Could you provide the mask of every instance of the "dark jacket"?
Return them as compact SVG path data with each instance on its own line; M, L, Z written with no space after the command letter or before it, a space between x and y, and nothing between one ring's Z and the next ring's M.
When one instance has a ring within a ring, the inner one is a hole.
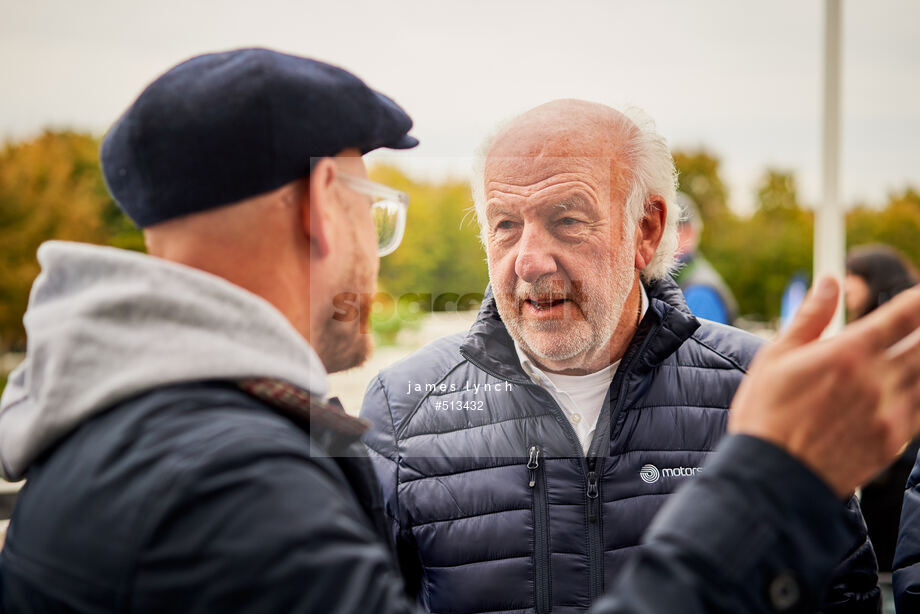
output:
M288 415L229 384L201 383L163 388L123 403L89 420L34 464L19 498L0 559L0 610L7 613L86 612L228 612L403 613L411 610L387 542L377 482L357 436L319 425L316 417Z
M900 520L900 526L894 558L892 580L895 599L899 612L920 612L920 456L918 456L906 484Z
M36 463L19 502L0 559L0 610L7 614L72 612L220 612L348 614L411 612L381 530L376 483L353 437L278 413L277 409L228 385L213 383L170 387L143 396L98 415ZM813 474L772 445L749 438L729 438L709 472L689 486L649 532L647 546L629 563L613 593L592 608L592 614L712 614L808 612L834 561L854 534L853 518ZM723 508L734 512L713 527L712 520Z
M432 612L582 612L606 589L639 548L640 538L654 516L680 485L692 480L725 432L728 405L760 341L736 329L696 320L686 309L676 285L668 279L649 287L650 306L614 377L587 459L568 420L547 392L529 380L520 367L513 345L489 294L470 333L441 339L384 371L368 388L362 415L375 425L367 437L383 487L408 585ZM874 556L863 529L827 594L827 612L876 612L878 605ZM853 499L850 514L859 519L858 503Z
M834 561L840 561L858 533L866 533L852 507L844 506L819 478L774 445L747 436L735 435L724 438L700 475L669 499L643 538L643 545L625 566L609 593L591 607L591 614L813 614L824 597ZM851 597L849 605L837 608L843 612L872 610L871 606ZM876 608L880 605L876 596L872 601Z
M12 373L0 399L0 470L7 479L29 479L15 510L0 563L0 609L6 614L41 612L241 612L391 613L411 610L386 544L378 488L356 437L363 429L356 421L313 401L308 393L325 395L325 372L318 356L280 313L263 300L206 273L140 254L86 245L50 243L38 250L43 273L34 284L25 320L30 346L25 361ZM736 512L713 527L711 540L692 539L713 517L713 507L684 505L651 535L645 553L623 577L630 589L618 591L619 604L605 604L596 614L759 612L773 602L761 587L781 580L783 600L794 592L804 605L846 546L851 529L844 509L810 472L771 445L740 439L713 465L711 474L691 483L686 495ZM789 591L788 568L797 569L801 588ZM745 541L742 557L725 556L740 541ZM667 593L650 587L655 583L671 587ZM758 539L747 539L756 525Z
M898 459L870 482L861 487L860 504L877 557L880 571L887 572L892 571L905 490L920 448L920 439L911 442Z

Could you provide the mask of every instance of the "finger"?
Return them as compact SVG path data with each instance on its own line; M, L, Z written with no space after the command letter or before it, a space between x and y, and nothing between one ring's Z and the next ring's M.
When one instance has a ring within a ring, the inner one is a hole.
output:
M885 351L885 359L881 365L896 389L907 390L920 390L920 328L898 342ZM920 415L920 395L910 393L907 398L913 399L914 411Z
M920 431L920 328L913 332L893 345L885 351L885 360L881 363L882 375L880 379L885 383L885 391L892 401L886 413L896 429L900 427L902 436L911 439Z
M853 325L854 334L866 335L871 350L881 351L885 350L911 335L916 330L920 327L920 286L916 286L901 293Z
M914 439L920 432L920 380L916 375L920 372L920 368L915 368L913 378L906 373L899 376L900 384L894 384L896 389L888 393L889 398L880 416L889 426L892 439L892 452Z
M776 345L787 347L796 347L818 339L830 322L836 310L839 293L839 283L830 276L823 276L814 285L807 295L788 328L778 338Z
M885 359L895 366L899 364L909 364L920 363L920 326L909 334L897 341L885 350Z

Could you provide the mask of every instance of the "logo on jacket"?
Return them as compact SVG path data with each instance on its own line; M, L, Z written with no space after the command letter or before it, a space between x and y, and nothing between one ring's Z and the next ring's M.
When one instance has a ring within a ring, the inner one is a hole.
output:
M639 474L642 480L647 483L651 484L656 482L662 477L691 477L702 471L702 467L674 467L664 468L660 470L654 465L650 464L646 464L641 467Z
M640 476L643 481L650 484L658 481L660 477L660 473L657 467L651 464L646 464L641 468L640 472Z

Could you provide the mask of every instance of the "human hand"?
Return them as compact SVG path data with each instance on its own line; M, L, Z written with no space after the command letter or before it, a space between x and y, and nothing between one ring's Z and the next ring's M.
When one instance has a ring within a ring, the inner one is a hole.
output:
M893 461L905 444L920 432L920 287L905 291L867 316L850 325L832 339L818 339L836 310L839 286L832 278L821 278L809 294L789 328L776 341L759 352L732 403L728 431L760 437L778 445L816 472L842 499Z

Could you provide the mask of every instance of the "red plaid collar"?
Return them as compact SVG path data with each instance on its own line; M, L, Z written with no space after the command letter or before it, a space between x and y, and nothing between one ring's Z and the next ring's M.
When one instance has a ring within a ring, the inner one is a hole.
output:
M360 437L370 426L365 420L353 417L348 415L336 397L324 402L313 396L306 390L283 380L272 378L250 378L237 381L238 386L247 393L277 408L298 421L307 421L311 426L315 425L354 437Z

